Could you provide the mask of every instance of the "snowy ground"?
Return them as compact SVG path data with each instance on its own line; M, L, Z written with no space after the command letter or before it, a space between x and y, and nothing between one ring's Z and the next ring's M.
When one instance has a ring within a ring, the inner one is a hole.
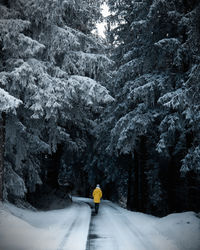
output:
M86 246L88 230L91 216L91 210L87 204L81 202L75 203L66 209L56 210L45 212L34 212L17 208L10 204L5 204L0 206L0 250L62 250L66 249L73 250L85 250Z
M138 213L128 211L108 201L103 201L100 206L99 214L94 216L91 212L92 201L90 199L74 198L74 204L65 209L46 212L36 212L20 209L10 204L0 204L0 250L200 250L200 219L196 217L195 213L191 212L176 214L172 214L166 217L160 218Z

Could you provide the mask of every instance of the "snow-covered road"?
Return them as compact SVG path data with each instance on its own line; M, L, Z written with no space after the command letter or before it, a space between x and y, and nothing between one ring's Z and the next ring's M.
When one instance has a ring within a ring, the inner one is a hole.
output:
M109 201L103 201L100 205L99 214L95 216L92 210L93 204L91 199L75 198L73 204L69 207L65 209L43 212L34 212L17 208L10 204L0 204L0 250L196 250L200 249L200 221L193 212L189 212L177 214L173 214L163 218L159 218L141 213L130 212Z
M89 237L88 250L147 250L179 250L174 243L163 236L154 228L155 218L147 215L134 213L136 217L141 217L141 222L137 221L135 224L133 213L127 211L108 201L103 201L98 216L94 216L91 222L90 231ZM143 227L137 227L141 225Z

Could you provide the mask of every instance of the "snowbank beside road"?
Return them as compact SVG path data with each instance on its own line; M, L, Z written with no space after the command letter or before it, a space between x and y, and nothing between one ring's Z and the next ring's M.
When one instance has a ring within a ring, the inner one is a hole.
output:
M67 247L70 243L70 250L85 250L85 249L89 227L91 210L85 203L76 203L65 209L56 210L45 212L35 212L25 209L21 209L9 204L0 204L0 250L55 250L68 249Z
M200 220L196 215L194 212L186 212L184 213L179 213L171 214L163 218L159 219L155 225L156 229L165 236L169 239L173 240L176 244L179 250L199 250L200 248Z
M22 219L19 218L11 214L7 211L3 210L1 210L0 215L1 216L0 221L0 249L5 250L21 250L36 249L40 250L49 249L56 249L56 243L58 239L57 234L59 235L60 232L54 233L51 228L45 229L37 228L31 225Z

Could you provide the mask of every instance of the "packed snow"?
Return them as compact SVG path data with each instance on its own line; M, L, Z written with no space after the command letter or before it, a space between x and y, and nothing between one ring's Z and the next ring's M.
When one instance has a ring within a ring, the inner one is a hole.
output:
M91 210L84 202L74 202L72 205L65 209L55 210L44 212L36 212L18 208L10 204L0 205L0 250L60 250L64 249L77 250L84 250L86 247L87 236L89 227Z
M94 250L186 250L196 250L200 249L200 220L194 212L189 212L173 214L160 218L141 213L128 211L109 201L103 200L100 205L99 213L95 215L93 209L93 203L91 199L73 197L73 204L64 209L41 212L18 208L8 203L0 204L0 249L3 250Z

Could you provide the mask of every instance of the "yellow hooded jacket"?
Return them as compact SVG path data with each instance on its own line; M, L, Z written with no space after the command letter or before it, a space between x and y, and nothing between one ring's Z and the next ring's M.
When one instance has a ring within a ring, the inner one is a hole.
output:
M94 203L100 203L100 200L102 196L102 192L100 188L99 189L98 187L94 189L93 193Z

